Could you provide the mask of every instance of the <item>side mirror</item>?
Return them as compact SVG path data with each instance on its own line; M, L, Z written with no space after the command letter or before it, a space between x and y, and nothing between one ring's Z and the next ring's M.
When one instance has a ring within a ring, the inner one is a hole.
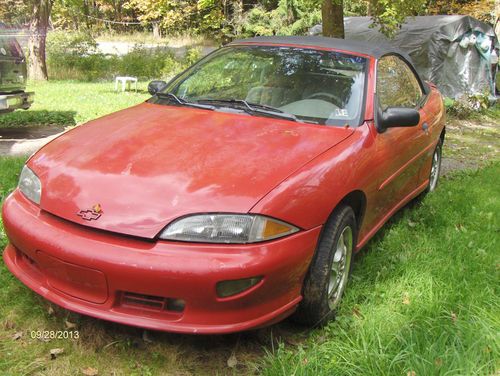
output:
M413 109L406 108L400 107L388 107L384 112L379 113L378 122L378 127L379 131L384 131L388 128L395 127L409 127L414 126L419 124L420 120L420 114L417 110Z
M163 90L167 85L168 84L164 81L158 80L153 80L155 81L151 81L148 85L148 92L152 95L154 95L159 92Z

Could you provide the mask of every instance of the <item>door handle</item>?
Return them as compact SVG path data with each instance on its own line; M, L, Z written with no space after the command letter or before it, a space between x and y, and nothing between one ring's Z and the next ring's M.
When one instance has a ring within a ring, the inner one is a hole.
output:
M426 133L428 133L429 127L427 122L424 122L422 125L422 130Z

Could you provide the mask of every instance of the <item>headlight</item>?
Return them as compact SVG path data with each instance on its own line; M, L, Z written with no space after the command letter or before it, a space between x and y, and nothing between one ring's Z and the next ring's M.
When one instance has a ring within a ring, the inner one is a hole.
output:
M40 204L41 190L41 184L39 179L31 169L25 165L22 170L19 181L18 186L20 190L25 196L36 204Z
M269 240L285 236L299 231L299 229L291 225L278 220L258 215L230 214L204 214L202 215L195 215L179 219L167 226L161 233L159 237L166 240L175 240L193 242L226 243L250 243Z

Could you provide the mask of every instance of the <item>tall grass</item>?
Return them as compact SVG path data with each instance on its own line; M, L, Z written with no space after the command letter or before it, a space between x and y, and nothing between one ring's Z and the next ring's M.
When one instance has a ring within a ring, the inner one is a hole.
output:
M263 365L264 375L493 375L499 372L500 349L499 336L500 324L499 271L500 243L499 235L500 191L500 163L479 171L455 174L453 179L446 181L417 207L403 211L374 239L358 257L347 292L336 321L314 331L309 341L297 347L282 344L269 352Z

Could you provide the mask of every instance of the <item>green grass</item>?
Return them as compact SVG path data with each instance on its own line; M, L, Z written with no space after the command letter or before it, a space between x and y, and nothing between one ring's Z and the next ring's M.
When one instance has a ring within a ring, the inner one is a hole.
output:
M265 375L414 375L446 375L496 375L500 369L499 358L500 303L499 296L499 262L500 164L495 164L476 172L456 173L451 180L444 181L435 194L429 195L418 207L403 211L371 242L357 260L349 286L336 322L315 331L307 342L297 348L282 344L269 352L264 365Z
M150 96L146 91L147 82L138 83L138 92L114 92L114 82L89 83L74 81L50 81L48 82L33 82L29 83L27 90L35 92L35 101L32 107L27 111L20 110L0 116L0 128L15 127L32 127L53 125L62 126L69 126L82 123L115 111L140 103Z
M186 336L152 332L153 343L143 342L140 330L84 317L79 317L57 308L52 312L49 304L18 282L1 262L0 274L0 374L80 374L81 370L90 367L98 369L100 374L134 375L191 374L340 375L414 375L466 375L494 375L500 370L499 357L500 304L499 299L499 263L500 163L495 163L477 171L458 172L443 181L436 192L426 197L421 204L403 210L371 241L356 261L349 287L336 321L310 332L302 331L287 323L252 333L229 336ZM0 158L0 192L2 197L15 187L23 159ZM76 323L81 335L79 340L54 340L45 343L29 337L30 330L65 330L67 320ZM49 350L53 348L64 348L64 354L50 361ZM238 361L236 368L228 368L227 361L233 353ZM5 247L7 240L1 231L0 247ZM21 331L22 338L15 340L12 335Z
M488 118L497 120L500 119L500 104L498 101L495 105L483 111L484 112L484 116Z

